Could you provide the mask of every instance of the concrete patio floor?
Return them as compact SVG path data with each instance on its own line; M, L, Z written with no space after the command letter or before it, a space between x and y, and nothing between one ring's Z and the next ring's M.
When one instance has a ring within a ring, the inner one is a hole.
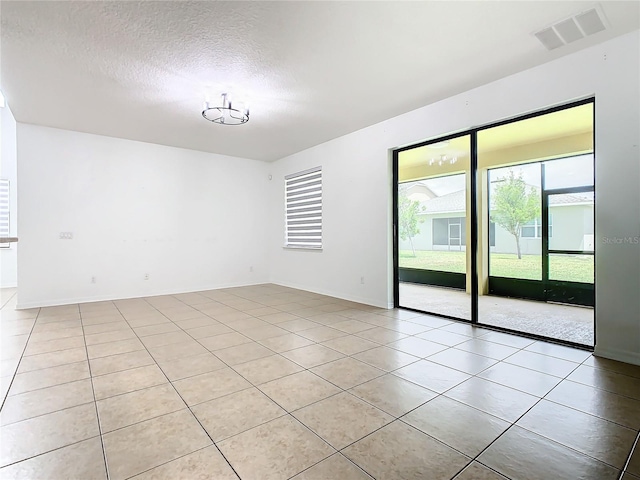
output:
M479 323L496 326L590 346L594 346L594 310L590 308L485 295L479 297ZM471 321L471 296L465 292L454 289L400 282L400 306L437 314L446 315Z

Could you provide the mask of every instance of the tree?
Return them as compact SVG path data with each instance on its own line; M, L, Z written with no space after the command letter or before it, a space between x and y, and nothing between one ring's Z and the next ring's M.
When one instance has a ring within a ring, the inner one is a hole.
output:
M424 207L420 206L420 202L409 199L406 192L406 187L400 186L398 193L398 208L399 236L403 241L409 240L412 248L413 256L414 258L416 256L412 238L420 233L419 226L424 220L418 218L418 215L424 211Z
M528 190L521 173L516 177L513 171L510 171L509 176L500 178L494 193L494 202L491 220L506 230L515 237L516 242L518 259L521 259L520 239L522 226L540 216L540 202L539 195L533 187Z

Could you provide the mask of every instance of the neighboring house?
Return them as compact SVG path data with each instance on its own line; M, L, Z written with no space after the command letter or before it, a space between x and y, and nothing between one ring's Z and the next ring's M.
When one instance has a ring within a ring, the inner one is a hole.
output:
M424 202L432 199L438 196L428 187L428 186L420 182L412 182L406 185L405 194L411 201L415 201Z
M466 204L465 191L461 190L444 195L421 199L415 198L419 190L417 182L406 190L410 199L420 201L423 211L420 215L420 233L411 239L416 250L465 251L466 239ZM582 193L550 196L549 212L550 216L549 235L549 248L565 250L592 250L594 241L594 224L593 193ZM536 219L521 228L521 252L525 255L541 255L542 219ZM490 222L489 235L490 251L494 253L517 254L515 237L501 227ZM411 246L408 240L400 240L400 250L410 250Z

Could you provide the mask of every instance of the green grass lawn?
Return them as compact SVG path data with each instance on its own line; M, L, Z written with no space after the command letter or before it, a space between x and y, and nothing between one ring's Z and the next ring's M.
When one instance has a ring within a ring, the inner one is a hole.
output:
M401 250L399 254L399 267L414 268L459 273L466 273L466 257L464 252L440 251L417 251L414 258L411 251ZM515 254L499 254L491 253L490 258L490 275L502 277L541 280L542 276L541 255L524 255L519 260ZM593 283L594 275L593 256L578 257L572 256L552 256L550 260L550 278L554 279L589 283Z

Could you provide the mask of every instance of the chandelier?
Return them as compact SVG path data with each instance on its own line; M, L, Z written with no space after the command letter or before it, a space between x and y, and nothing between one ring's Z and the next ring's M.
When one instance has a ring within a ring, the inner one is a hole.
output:
M226 125L238 125L246 123L249 121L249 110L247 106L242 104L238 105L233 104L229 95L225 93L221 95L221 106L213 106L209 101L205 101L202 115L205 119L215 123Z
M429 166L432 166L436 164L441 167L444 164L455 164L458 160L456 156L450 156L445 154L441 154L438 158L431 158L428 163Z

